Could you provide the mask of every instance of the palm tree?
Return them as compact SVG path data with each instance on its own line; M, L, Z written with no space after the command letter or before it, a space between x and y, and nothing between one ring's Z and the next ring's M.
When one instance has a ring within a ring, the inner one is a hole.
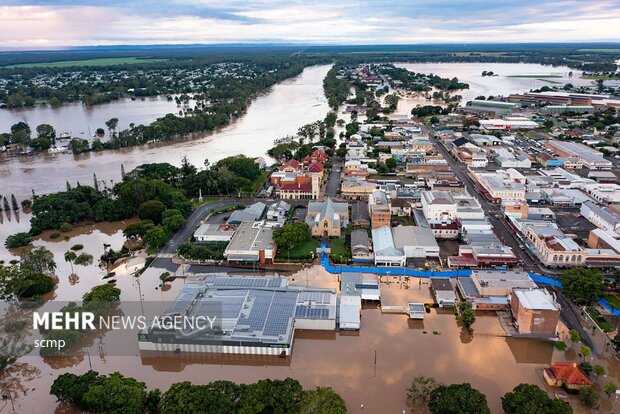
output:
M65 252L64 256L65 262L69 262L71 265L72 273L74 273L73 264L77 256L75 252L70 250L66 252Z

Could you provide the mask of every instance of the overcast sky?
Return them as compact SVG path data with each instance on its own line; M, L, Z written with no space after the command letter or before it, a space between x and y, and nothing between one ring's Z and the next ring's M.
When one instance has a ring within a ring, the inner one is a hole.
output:
M0 48L38 48L93 45L184 43L267 43L361 44L466 43L515 42L551 42L620 41L620 0L547 1L543 0L475 0L471 1L449 0L329 0L154 0L0 0Z

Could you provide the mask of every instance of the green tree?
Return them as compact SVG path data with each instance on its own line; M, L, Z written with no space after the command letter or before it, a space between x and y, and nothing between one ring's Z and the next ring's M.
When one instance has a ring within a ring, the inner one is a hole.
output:
M86 302L107 302L105 303L117 302L120 298L121 290L109 284L104 284L93 287L88 293L83 295L83 300L86 304Z
M111 137L115 132L119 122L118 118L111 118L111 119L105 122L105 124L109 131Z
M156 226L146 231L143 240L150 246L156 249L160 248L162 246L166 243L167 239L167 234L164 228L160 226Z
M581 341L581 337L579 331L575 329L571 329L569 332L569 334L571 341L573 344Z
M73 260L76 265L87 266L91 265L93 262L93 256L87 253L84 252L80 254Z
M300 383L296 380L288 378L284 380L278 380L266 379L260 380L256 383L247 385L241 397L239 413L258 413L262 412L269 413L297 413L304 395L304 392Z
M301 405L300 414L344 414L347 412L345 403L341 396L330 387L317 387L316 389L307 391L304 393Z
M21 256L21 260L20 264L21 268L44 274L49 276L53 276L57 266L54 257L53 253L44 247L36 247L32 249L24 251Z
M144 220L139 222L128 224L123 233L126 238L135 237L140 236L138 237L143 237L146 232L151 228L154 227L154 223L149 220Z
M452 414L456 413L463 414L491 414L486 399L484 395L467 383L461 384L454 384L447 386L441 385L431 392L428 406L432 414Z
M606 371L603 365L599 364L597 364L593 366L593 373L598 377L605 375Z
M536 413L555 414L571 414L573 411L571 406L558 399L551 399L546 392L536 385L523 383L516 386L513 391L505 394L502 398L502 408L506 414L532 414Z
M54 287L54 281L52 277L36 271L15 266L0 266L0 299L7 300L11 300L20 297L26 298L44 294L50 292Z
M579 389L579 397L583 404L588 407L593 408L597 404L599 399L599 395L597 391L591 386L586 386Z
M37 133L37 137L40 138L46 139L52 142L55 140L56 136L56 132L53 126L48 124L39 124L36 129Z
M187 222L179 210L174 209L170 209L165 211L162 215L162 226L166 229L168 233L174 233L183 227Z
M586 358L591 355L591 348L585 345L583 345L582 347L581 345L580 351L584 358Z
M230 156L218 161L216 165L218 169L223 170L221 169L227 170L232 172L240 177L250 180L254 180L260 173L260 168L254 159L241 155L234 156Z
M602 280L601 272L597 269L579 268L574 268L564 272L562 279L563 286L565 295L577 303L584 303L588 304L596 301L603 290L604 286Z
M421 405L425 406L428 404L432 391L433 391L442 384L438 383L433 377L419 376L413 379L410 386L407 390L407 400L413 405Z
M620 352L620 333L619 333L615 335L612 341L612 343L616 352Z
M475 315L470 303L465 301L459 303L460 320L462 321L465 326L469 331L476 319Z
M90 385L82 397L85 405L89 410L100 413L114 413L141 414L144 409L144 405L146 398L146 387L144 383L140 382L133 378L125 377L117 371L109 375L99 377Z
M77 255L74 251L70 250L64 253L64 258L65 262L69 262L71 266L71 272L74 273L73 263L77 257Z
M610 380L604 385L603 389L605 393L609 396L616 393L617 389L617 385L614 381Z
M31 243L32 239L30 233L26 232L22 232L7 236L5 242L5 248L12 248L23 247Z
M297 223L287 223L273 231L273 237L280 249L288 250L292 249L298 245L303 243L311 239L311 232L309 226L305 223L299 222Z
M162 221L162 215L166 209L166 205L162 202L158 200L151 200L143 202L139 207L138 210L138 216L143 220L149 220L156 224L160 224Z

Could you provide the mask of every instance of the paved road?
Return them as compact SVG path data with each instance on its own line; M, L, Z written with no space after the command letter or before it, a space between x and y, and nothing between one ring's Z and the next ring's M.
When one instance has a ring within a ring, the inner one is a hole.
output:
M561 308L561 314L560 314L562 322L570 329L575 329L579 332L583 343L591 348L594 354L596 352L595 345L591 339L588 332L584 329L569 303L567 298L563 294L561 290L555 287L549 287L555 294L557 302L558 302Z
M487 198L482 194L468 173L466 166L456 161L443 145L434 138L434 131L424 127L429 135L431 141L444 157L459 180L465 184L469 193L476 198L485 212L488 213L488 217L490 222L503 243L512 248L513 252L521 259L525 270L533 272L548 273L556 273L542 267L536 258L532 257L530 253L520 248L523 243L518 239L515 232L507 223L503 217L497 218L495 216L501 213L499 205L489 202Z
M160 251L160 254L175 254L179 245L188 238L190 234L194 232L201 220L211 211L218 208L240 204L249 204L255 200L248 201L244 200L223 200L202 205L194 209L189 217L188 217L186 225L176 233Z
M337 196L337 192L340 187L340 180L342 167L342 163L338 157L334 155L332 158L332 168L329 175L326 188L326 197L334 198Z

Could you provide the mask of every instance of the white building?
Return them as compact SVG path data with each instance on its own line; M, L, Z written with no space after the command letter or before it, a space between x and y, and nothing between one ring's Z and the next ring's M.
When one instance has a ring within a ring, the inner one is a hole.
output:
M387 226L372 229L372 236L375 253L375 266L404 266L406 261L406 257L402 249L398 249L395 245L391 229Z
M417 226L400 226L392 228L393 237L395 246L398 249L402 249L407 258L439 257L440 250L435 238L433 232L430 228L425 228Z
M456 218L457 204L450 193L442 191L423 191L421 197L422 210L425 216L428 221L452 221Z
M202 243L213 242L229 242L235 232L236 228L237 227L226 224L216 224L202 223L194 233L194 239L198 242Z
M620 228L620 216L606 207L602 208L590 201L586 201L581 206L580 212L582 216L589 220L593 224L599 228L605 230L618 231Z

